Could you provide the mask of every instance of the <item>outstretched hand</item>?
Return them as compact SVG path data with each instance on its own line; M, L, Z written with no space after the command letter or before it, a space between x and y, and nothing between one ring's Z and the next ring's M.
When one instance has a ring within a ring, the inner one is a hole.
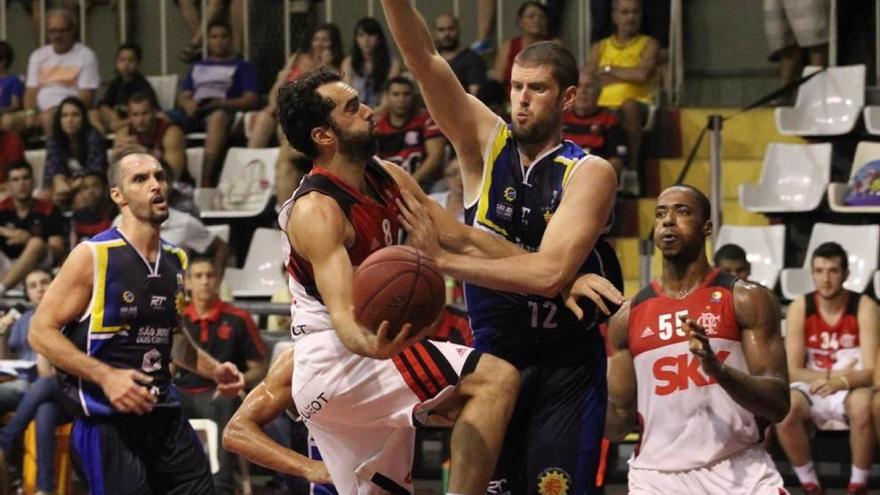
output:
M625 300L623 294L608 280L596 274L588 273L579 276L569 287L563 290L563 299L566 305L576 316L578 320L582 320L584 316L583 310L578 304L578 299L584 297L589 298L604 315L611 316L611 311L605 303L605 300L609 301L615 305L620 306Z
M432 258L436 258L441 252L438 229L428 211L409 191L402 189L401 194L403 201L396 200L401 213L399 220L408 234L408 240L410 244Z

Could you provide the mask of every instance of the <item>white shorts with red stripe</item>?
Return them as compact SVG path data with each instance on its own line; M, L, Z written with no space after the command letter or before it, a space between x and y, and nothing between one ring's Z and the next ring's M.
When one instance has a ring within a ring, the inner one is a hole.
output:
M412 492L411 470L416 426L423 423L431 410L452 394L460 379L475 368L480 355L471 348L443 342L423 341L408 348L392 360L376 360L352 354L340 341L335 331L322 331L300 338L295 344L292 389L294 402L315 440L340 495Z
M708 495L787 495L782 478L767 452L760 446L753 446L724 458L702 468L683 471L665 471L631 468L628 473L628 487L630 495L703 494Z

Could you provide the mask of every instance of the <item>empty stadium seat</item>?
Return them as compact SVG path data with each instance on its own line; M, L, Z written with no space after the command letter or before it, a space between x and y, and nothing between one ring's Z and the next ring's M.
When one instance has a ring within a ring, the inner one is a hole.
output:
M863 111L865 126L868 132L874 135L880 135L880 106L866 106Z
M258 228L254 233L243 268L227 268L225 274L225 280L234 297L270 297L278 291L287 287L286 278L282 272L282 259L280 247L285 238L282 230L270 228Z
M186 148L187 170L192 177L196 185L200 185L201 183L204 158L204 147L193 147L191 148Z
M174 108L176 104L176 98L178 86L178 74L169 74L167 75L160 75L146 76L146 78L155 91L158 102L162 110L169 110Z
M775 287L780 272L784 266L784 245L785 229L784 225L760 226L740 226L722 225L716 240L715 251L725 244L735 244L745 249L751 268L751 279L770 289Z
M189 419L190 424L198 436L202 444L209 459L209 463L212 474L219 473L219 462L218 458L219 440L218 436L219 432L217 423L209 419Z
M264 210L274 194L275 166L279 152L279 148L241 148L233 147L228 151L217 188L196 188L194 192L194 200L199 209L201 218L244 218L256 216ZM246 196L260 201L247 201L247 205L240 208L235 207L236 200Z
M836 242L842 246L848 254L848 259L850 275L843 285L847 289L859 293L864 292L874 273L877 268L880 245L880 225L861 225L857 226L816 223L813 228L803 266L799 268L785 268L781 274L781 286L783 295L788 299L793 299L814 289L814 285L811 277L811 255L816 248L823 243L831 241Z
M846 205L845 200L851 189L851 183L853 178L862 167L870 162L880 160L880 143L872 142L860 142L857 147L853 161L849 178L850 183L830 183L827 192L828 202L831 209L835 211L847 213L880 213L880 206L862 206Z
M40 190L44 184L44 180L46 156L46 149L38 149L34 150L25 150L25 159L32 167L35 191Z
M819 206L830 178L831 157L832 147L830 143L812 144L793 144L773 143L768 146L764 159L760 182L756 184L739 184L739 200L742 207L752 212L767 213L812 211Z
M830 67L825 72L814 77L802 85L799 89L794 107L779 107L775 109L777 129L782 135L812 136L843 135L852 130L864 105L865 81L865 65L853 65L852 66ZM821 69L815 66L804 67L803 76Z

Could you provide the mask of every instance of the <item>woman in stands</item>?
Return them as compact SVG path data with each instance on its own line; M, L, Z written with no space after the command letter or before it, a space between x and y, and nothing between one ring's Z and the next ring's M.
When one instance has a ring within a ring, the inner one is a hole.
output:
M303 74L324 67L330 67L339 70L344 56L340 31L336 25L331 23L318 25L310 37L305 37L302 45L298 51L292 54L285 65L278 74L275 82L268 95L268 105L255 114L248 142L248 147L253 148L267 147L270 143L273 133L277 130L277 120L275 116L277 95L280 88L283 84L294 80Z
M343 61L342 68L344 81L358 91L361 102L371 107L376 115L380 114L384 111L383 97L385 82L400 74L400 63L398 59L390 55L386 38L381 26L375 18L365 17L359 20L354 29L355 40L350 55Z
M509 85L513 61L520 51L536 43L543 41L561 42L548 33L548 21L547 8L538 1L527 1L521 5L517 11L517 25L520 30L520 35L505 41L502 45L496 57L494 66L490 73L492 78Z
M79 187L82 174L90 171L104 173L108 166L107 154L103 136L89 123L85 106L77 97L68 97L58 106L54 117L52 133L47 140L46 168L44 184L51 190L52 198L55 203L65 205L69 204Z

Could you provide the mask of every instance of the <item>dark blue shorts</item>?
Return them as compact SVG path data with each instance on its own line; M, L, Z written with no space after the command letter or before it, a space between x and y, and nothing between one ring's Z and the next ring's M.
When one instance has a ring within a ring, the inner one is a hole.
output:
M179 408L162 408L143 416L128 414L96 418L82 417L75 421L71 435L71 450L75 466L82 479L86 480L91 495L156 494L205 495L214 493L214 486L207 457L196 434Z
M489 494L534 495L579 495L597 493L595 484L604 427L607 396L604 348L600 357L586 365L557 367L528 366L521 369L521 388L515 409L508 427L504 445L495 474L488 490Z

